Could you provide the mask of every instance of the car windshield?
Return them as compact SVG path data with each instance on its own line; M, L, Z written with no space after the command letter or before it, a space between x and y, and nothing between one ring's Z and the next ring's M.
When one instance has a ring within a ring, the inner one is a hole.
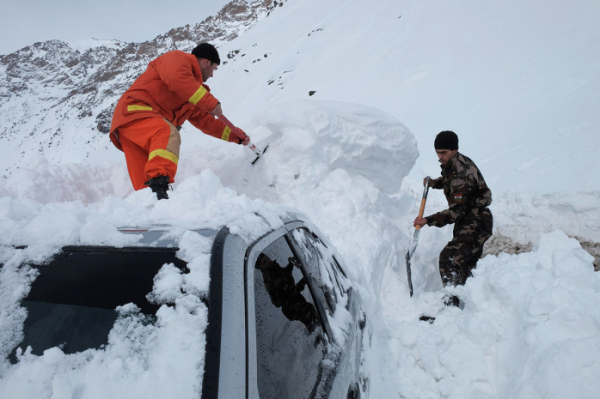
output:
M150 302L146 296L152 291L154 278L164 264L171 263L182 269L186 267L184 262L175 257L176 249L128 248L121 249L73 247L66 248L47 265L38 267L39 275L32 285L30 293L21 303L27 310L27 317L24 324L24 338L10 355L11 364L17 362L17 352L25 352L29 346L32 354L41 356L47 349L58 347L66 354L80 352L90 349L99 349L108 342L108 336L118 316L117 307L129 304L133 304L139 308L144 323L149 324L154 323L159 306Z

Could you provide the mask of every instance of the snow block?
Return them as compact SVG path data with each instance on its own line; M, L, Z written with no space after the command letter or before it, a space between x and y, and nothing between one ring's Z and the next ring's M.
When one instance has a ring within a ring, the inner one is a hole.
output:
M377 189L390 194L396 193L400 188L403 179L413 167L418 156L417 143L413 135L405 126L392 116L380 110L356 104L333 101L301 100L282 104L269 109L254 119L256 124L267 127L273 134L268 140L270 152L279 152L281 160L291 160L302 156L311 158L312 162L326 165L329 170L343 169L353 176L360 175L373 183Z

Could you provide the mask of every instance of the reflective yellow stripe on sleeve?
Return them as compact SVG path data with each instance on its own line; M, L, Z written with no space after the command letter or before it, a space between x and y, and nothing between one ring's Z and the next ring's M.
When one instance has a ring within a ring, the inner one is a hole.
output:
M148 106L138 105L128 105L127 107L127 111L131 112L132 111L152 111L152 107Z
M207 92L207 90L201 85L197 91L190 97L189 102L195 105L202 99Z
M221 139L225 141L229 141L230 133L231 135L231 130L230 128L226 126L223 132Z
M178 157L173 153L169 151L162 149L158 149L151 152L148 159L149 161L156 156L159 156L166 159L171 161L177 165L178 163Z

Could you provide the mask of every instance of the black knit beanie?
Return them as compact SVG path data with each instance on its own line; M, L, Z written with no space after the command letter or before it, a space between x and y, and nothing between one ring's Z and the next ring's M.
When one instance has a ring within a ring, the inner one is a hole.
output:
M193 49L191 53L198 58L204 58L209 60L219 65L220 65L220 60L218 52L216 48L212 45L208 43L201 43Z
M436 150L458 150L458 136L454 132L450 131L441 131L436 137L434 142L434 146Z

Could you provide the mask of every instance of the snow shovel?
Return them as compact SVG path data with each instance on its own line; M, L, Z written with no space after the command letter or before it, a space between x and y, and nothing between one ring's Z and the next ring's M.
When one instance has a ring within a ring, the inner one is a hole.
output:
M244 140L246 136L236 127L222 114L218 118L227 126L231 129L231 130L239 139ZM258 159L267 151L268 145L262 150L258 149L250 140L247 145L248 148L255 153L256 157L252 163L255 164Z
M411 268L410 261L416 249L418 243L419 235L420 230L421 226L416 226L410 246L408 251L406 255L406 265L407 275L410 292L410 296L413 297L413 289L411 273ZM421 203L419 212L418 217L423 217L429 186L430 177L426 177L425 186Z

